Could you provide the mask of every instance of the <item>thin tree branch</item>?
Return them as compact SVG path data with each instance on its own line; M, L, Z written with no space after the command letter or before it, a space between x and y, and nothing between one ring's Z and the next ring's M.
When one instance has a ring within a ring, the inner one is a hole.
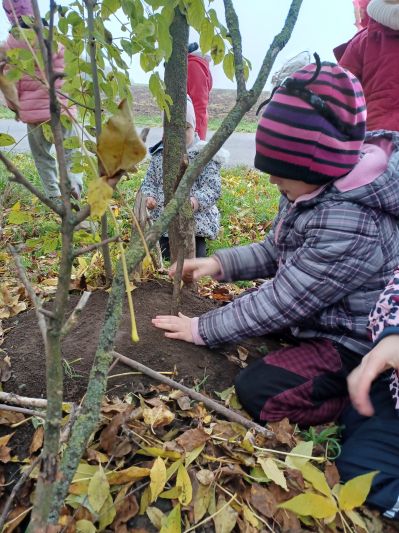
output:
M21 396L11 393L0 391L0 401L15 405L32 408L31 407L42 409L40 408L47 408L48 403L46 399L40 398L36 398ZM69 407L67 408L73 407L74 403L66 402L62 405Z
M39 417L43 419L45 418L45 413L26 408L8 405L4 404L0 404L0 410L15 412L29 415L30 416L34 416Z
M40 455L34 459L31 463L29 467L24 471L18 481L14 486L11 493L6 502L3 508L2 513L0 517L0 531L2 531L8 515L12 504L16 496L21 488L39 462L41 457Z
M94 243L85 247L80 248L76 249L73 253L73 257L75 258L81 255L83 255L99 248L107 244L120 241L121 239L120 235L116 235L118 236L111 237L106 239L105 240L98 243Z
M231 37L234 56L235 72L237 84L237 93L238 97L245 94L246 90L246 86L244 74L244 65L242 53L242 43L241 34L239 28L239 22L232 0L223 0L224 2L226 23Z
M228 408L216 401L204 395L169 378L150 368L115 351L113 351L112 355L125 365L135 369L150 377L175 389L177 389L183 392L193 399L202 403L219 414L230 420L238 423L249 429L253 429L268 439L274 436L273 432L245 417L233 410Z
M95 108L88 106L87 105L82 103L71 97L65 93L58 89L56 90L58 94L69 100L76 105L77 105L92 112L96 111L95 110Z
M76 324L80 316L82 311L86 305L91 295L91 292L85 291L81 297L78 303L69 317L63 326L61 330L61 337L65 337Z
M8 249L14 260L20 280L21 280L34 306L38 322L39 328L41 332L44 342L46 342L47 330L47 324L42 312L43 310L43 303L39 297L36 294L28 278L19 256L14 247L9 243Z
M57 205L43 193L33 185L23 175L7 157L0 151L0 159L7 169L14 177L9 179L14 182L18 183L22 185L40 200L52 210L60 216L62 216L64 211L63 208Z

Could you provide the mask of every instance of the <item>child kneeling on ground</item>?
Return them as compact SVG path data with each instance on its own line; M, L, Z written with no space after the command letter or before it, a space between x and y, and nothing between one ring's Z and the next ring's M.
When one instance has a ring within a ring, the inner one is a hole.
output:
M257 128L255 167L270 175L270 182L276 185L281 193L279 210L270 232L263 242L219 251L209 258L186 260L183 273L186 279L209 275L224 281L270 278L255 291L246 294L223 307L194 318L183 316L159 316L152 320L155 326L167 331L166 336L212 347L228 341L235 342L242 338L289 331L294 346L282 348L251 364L236 377L236 389L242 406L260 422L280 420L285 417L302 425L313 425L336 419L348 403L346 376L372 347L367 330L368 315L399 260L399 232L396 220L399 214L399 189L397 181L399 166L399 134L392 132L374 132L365 137L366 111L364 96L360 83L350 72L332 63L321 63L317 55L317 64L311 64L297 71L276 89L264 111Z
M218 235L220 227L220 215L216 203L220 197L221 191L221 177L220 172L222 164L227 161L228 152L222 148L204 168L193 184L190 194L190 200L194 213L195 231L196 257L206 257L206 239L215 239ZM162 213L164 206L163 175L163 145L162 141L149 150L152 157L146 174L141 187L141 192L146 197L146 206L153 221L157 219ZM187 97L186 130L186 145L189 162L193 161L206 143L200 140L195 130L196 123L194 109L191 100ZM164 259L170 260L169 240L166 233L160 240L161 251Z

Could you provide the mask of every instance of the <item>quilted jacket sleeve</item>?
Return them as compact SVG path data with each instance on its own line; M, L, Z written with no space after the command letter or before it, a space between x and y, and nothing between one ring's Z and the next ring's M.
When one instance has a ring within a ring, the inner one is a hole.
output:
M208 313L200 317L198 326L200 335L207 345L212 346L228 341L235 341L244 337L261 335L298 325L330 306L357 289L376 272L380 269L384 261L377 229L367 210L360 207L339 205L322 208L310 219L305 230L304 243L278 270L274 278L266 282L255 292L249 293L222 308ZM259 257L263 254L265 258L269 258L268 248L261 245L245 248L242 252L252 271L256 271L255 265L260 263ZM226 257L217 254L224 268ZM230 262L235 256L230 254L227 257Z
M204 168L200 175L198 177L195 183L195 189L193 186L193 195L198 202L198 210L200 211L208 209L217 203L221 194L221 176L220 174L221 164L215 161L210 161Z
M390 281L380 296L379 300L370 314L369 319L369 328L371 332L373 341L377 342L386 336L393 334L399 334L399 268L397 268L392 279Z
M141 187L141 191L144 196L158 198L158 192L160 185L161 175L157 170L157 166L156 162L157 158L156 156L152 157L146 173L143 181Z

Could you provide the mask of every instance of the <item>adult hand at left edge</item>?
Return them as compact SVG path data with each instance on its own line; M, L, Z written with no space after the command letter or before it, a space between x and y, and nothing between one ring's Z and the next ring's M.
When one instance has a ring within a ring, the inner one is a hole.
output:
M182 340L187 342L194 343L191 328L191 318L179 313L178 316L168 315L159 315L152 319L152 324L156 327L161 329L166 330L165 336L169 338L174 339Z

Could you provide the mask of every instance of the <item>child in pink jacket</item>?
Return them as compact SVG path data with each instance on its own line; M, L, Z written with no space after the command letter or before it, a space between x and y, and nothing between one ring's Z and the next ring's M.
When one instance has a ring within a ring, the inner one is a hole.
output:
M46 194L49 198L56 199L61 195L58 181L56 161L51 153L52 143L47 140L44 134L43 125L50 120L49 95L46 85L40 79L44 75L38 68L35 73L38 80L25 73L17 83L17 88L19 100L19 119L27 125L28 139L32 155L39 175L42 181ZM19 30L18 25L24 28L28 28L21 17L33 17L33 10L30 0L3 0L3 7L12 26L4 47L8 50L21 48L28 49L27 45L24 39L18 35ZM82 187L82 175L71 172L72 160L72 150L65 150L69 178L71 182L71 194L76 199L80 199ZM60 46L53 56L53 66L55 71L60 72L64 71L64 48ZM62 113L71 116L75 115L75 109L70 107L66 98L58 93L58 97L61 107ZM71 129L63 128L64 138L74 135ZM63 82L59 78L56 83L57 89L61 89ZM34 31L28 29L24 31Z
M399 71L397 64L399 53L399 0L371 0L367 6L367 12L369 19L367 26L356 34L350 42L333 50L340 65L349 70L361 81L366 99L368 115L367 120L367 127L368 131L381 129L390 130L399 130Z

